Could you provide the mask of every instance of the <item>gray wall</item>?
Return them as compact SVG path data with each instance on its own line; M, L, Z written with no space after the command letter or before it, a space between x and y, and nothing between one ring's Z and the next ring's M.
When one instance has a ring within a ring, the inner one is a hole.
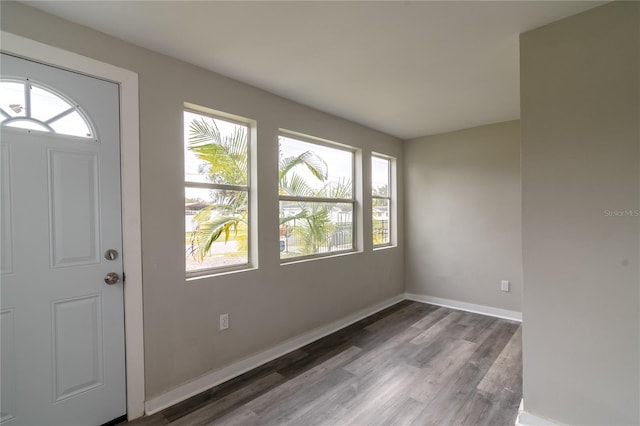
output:
M405 201L406 247L406 288L408 292L521 312L521 217L520 184L520 121L511 121L406 141L404 147L406 197ZM502 278L511 281L511 292L499 291Z
M370 151L396 156L402 170L402 145L397 139L283 99L227 78L127 43L16 3L2 2L2 29L22 36L138 72L140 88L141 182L146 389L147 400L204 374L271 347L291 337L341 318L360 309L404 292L402 237L397 247L373 252L371 245L371 218L364 213L364 251L356 254L282 266L279 261L278 238L277 131L282 128L350 145L363 150L364 194L370 193ZM257 146L258 232L259 269L212 278L186 282L184 270L184 238L182 110L184 101L256 120L258 124ZM218 332L218 315L226 312L230 314L231 329ZM364 212L370 211L370 198L363 199ZM398 206L402 206L402 189L400 181ZM397 235L403 236L402 222Z
M639 56L640 2L614 2L521 35L521 86L524 306L524 405L527 412L568 424L636 424L640 423L639 326L640 316L639 295L640 218L632 213L609 217L606 211L640 209Z

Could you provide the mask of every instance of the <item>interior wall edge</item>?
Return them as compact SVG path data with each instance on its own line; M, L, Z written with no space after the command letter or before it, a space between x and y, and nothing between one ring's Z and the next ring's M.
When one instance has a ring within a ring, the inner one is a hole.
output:
M524 399L522 399L519 407L518 416L516 420L515 426L563 426L564 424L554 420L538 416L534 414L527 412L524 408Z
M515 321L522 322L522 312L509 310L483 305L464 302L450 299L442 298L419 294L411 293L405 293L405 299L420 302L469 312Z

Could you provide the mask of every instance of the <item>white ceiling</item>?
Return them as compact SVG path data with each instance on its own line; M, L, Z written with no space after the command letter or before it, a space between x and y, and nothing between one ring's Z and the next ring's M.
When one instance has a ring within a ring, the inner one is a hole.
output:
M144 47L217 72L276 94L404 139L519 118L519 77L518 34L594 7L605 2L581 1L471 1L411 2L405 1L299 2L129 1L27 1L29 5Z

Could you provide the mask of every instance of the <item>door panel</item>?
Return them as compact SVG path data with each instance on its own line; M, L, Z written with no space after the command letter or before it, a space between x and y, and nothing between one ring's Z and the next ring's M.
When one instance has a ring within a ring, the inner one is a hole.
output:
M2 372L1 385L2 404L1 425L88 425L105 423L126 413L126 394L124 349L123 282L108 286L103 279L109 271L122 275L122 255L114 260L105 259L103 253L110 248L122 252L121 222L118 85L2 54L1 71L2 82L11 81L0 90L0 107L2 202L1 210L2 270L0 286L2 333L1 338ZM29 129L8 127L25 124Z
M15 354L14 327L14 313L12 309L0 311L0 331L2 338L2 344L0 347L0 354L2 389L0 404L0 422L5 422L14 418L16 410L16 387Z
M100 237L99 232L100 226L99 215L98 160L97 153L89 153L49 150L49 194L50 206L52 267L59 267L95 264L100 262L98 251Z
M102 302L100 294L53 302L53 363L54 367L55 401L60 401L104 384L103 380L102 315Z

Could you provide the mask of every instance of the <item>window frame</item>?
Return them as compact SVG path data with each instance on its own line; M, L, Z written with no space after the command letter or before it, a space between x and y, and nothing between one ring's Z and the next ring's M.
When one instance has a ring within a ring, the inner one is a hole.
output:
M189 254L185 253L185 275L187 281L240 271L254 269L253 240L254 219L253 214L253 196L255 191L252 187L252 176L253 172L252 157L253 151L252 147L255 133L255 121L192 104L185 103L182 108L183 126L183 135L187 124L184 120L184 113L187 112L216 120L220 120L246 128L247 148L247 179L246 186L205 182L195 182L187 180L184 172L185 160L183 156L183 185L184 191L188 188L203 189L236 191L247 192L247 261L242 263L232 265L212 267L188 271L186 259ZM183 140L183 149L186 148L187 140ZM184 232L186 233L186 226Z
M351 198L308 197L285 195L280 194L280 186L278 181L278 218L280 218L280 203L284 201L293 202L337 203L352 204L352 220L351 233L352 247L349 249L338 250L324 253L316 253L291 257L283 258L279 255L281 265L350 254L358 252L358 240L357 233L358 227L357 214L359 205L357 196L356 179L356 160L358 149L354 147L340 143L294 132L280 129L278 133L278 152L280 152L280 138L282 137L309 144L317 145L322 147L344 151L351 154Z
M390 156L378 153L372 152L371 157L371 213L372 227L371 242L374 250L381 249L394 246L394 225L395 221L394 208L394 197L393 184L394 180L393 178L395 158ZM388 217L388 230L389 234L388 238L388 242L376 244L374 242L373 209L374 200L387 200L389 208ZM387 175L387 196L383 196L374 194L373 181L373 164L374 158L376 158L388 162Z

